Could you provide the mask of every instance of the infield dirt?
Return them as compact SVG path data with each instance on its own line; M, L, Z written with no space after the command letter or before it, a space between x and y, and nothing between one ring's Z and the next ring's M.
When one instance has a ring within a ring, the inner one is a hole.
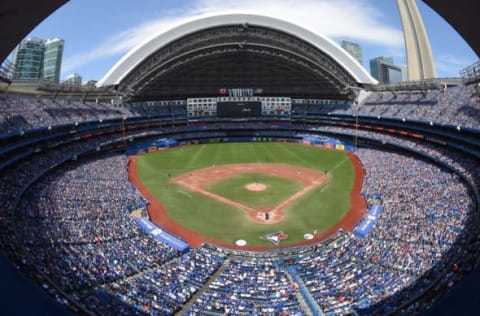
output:
M260 224L275 224L281 222L285 216L283 210L310 191L323 184L328 181L328 176L318 171L301 167L283 164L263 163L251 163L249 164L231 164L195 170L195 171L183 174L173 179L173 182L190 190L247 212L250 221ZM304 187L274 207L261 209L261 213L269 213L268 219L264 216L259 216L259 210L228 199L208 191L207 187L212 183L247 172L252 172L266 174L272 176L295 180L303 183Z

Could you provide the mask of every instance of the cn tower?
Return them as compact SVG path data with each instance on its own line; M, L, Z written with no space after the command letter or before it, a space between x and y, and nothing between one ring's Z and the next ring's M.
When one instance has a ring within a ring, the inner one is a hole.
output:
M422 18L418 10L415 0L397 0L398 7L402 23L406 50L408 80L411 81L421 80L436 77L436 71L429 40L423 22Z

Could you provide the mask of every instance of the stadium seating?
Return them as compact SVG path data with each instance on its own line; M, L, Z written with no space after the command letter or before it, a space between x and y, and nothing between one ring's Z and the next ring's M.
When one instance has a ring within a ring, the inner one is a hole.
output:
M165 130L124 130L80 138L62 135L64 142L53 140L38 143L42 150L30 149L27 156L12 149L11 160L0 176L0 248L6 251L21 269L56 297L69 297L65 304L102 314L142 315L146 314L163 315L183 311L188 315L216 315L233 314L256 315L301 315L310 313L291 275L300 281L300 285L326 315L359 314L372 315L398 311L410 314L427 307L431 301L465 276L479 262L475 250L480 245L474 195L480 186L480 168L478 159L427 140L407 138L378 131L353 129L333 124L321 125L307 121L280 128L267 122L218 122L214 120L200 129L181 125L168 128L168 136L186 139L224 137L228 130L255 130L254 136L273 136L292 138L304 133L355 136L408 148L412 154L360 147L356 152L366 172L362 193L370 204L380 202L384 209L369 234L363 238L347 232L333 242L300 249L261 253L235 251L208 245L181 253L145 234L129 215L130 206L145 204L144 200L129 182L126 170L127 160L124 154L98 150L106 143L139 137L163 135ZM187 114L183 105L158 108L119 108L103 103L86 103L3 95L0 99L0 128L3 133L81 122L151 116L182 117ZM359 108L362 116L384 116L460 124L478 129L479 102L471 94L471 88L462 86L441 91L431 91L426 96L372 92ZM292 113L312 117L327 113L353 114L351 106L293 104ZM430 159L419 159L412 152L419 153ZM290 258L287 265L278 258Z

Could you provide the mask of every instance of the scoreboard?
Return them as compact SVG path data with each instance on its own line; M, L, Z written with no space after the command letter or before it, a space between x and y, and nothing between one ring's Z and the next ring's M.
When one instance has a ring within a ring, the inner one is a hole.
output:
M187 98L187 114L189 118L209 117L230 118L246 118L274 116L280 116L285 117L291 115L291 98L287 97L264 97L255 96L251 97L214 97L192 98Z
M253 117L258 117L262 115L262 105L261 101L226 101L222 102L217 102L217 117L224 118L230 118Z

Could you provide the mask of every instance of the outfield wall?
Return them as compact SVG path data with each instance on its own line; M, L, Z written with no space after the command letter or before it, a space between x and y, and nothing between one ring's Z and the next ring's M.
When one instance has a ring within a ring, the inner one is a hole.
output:
M239 136L237 137L212 137L194 138L183 140L171 139L164 139L128 147L126 151L128 156L133 155L151 153L173 147L185 145L196 144L230 143L251 142L286 142L297 143L309 146L315 146L343 151L354 151L357 149L350 143L336 139L316 136L299 136L295 137L273 136Z

